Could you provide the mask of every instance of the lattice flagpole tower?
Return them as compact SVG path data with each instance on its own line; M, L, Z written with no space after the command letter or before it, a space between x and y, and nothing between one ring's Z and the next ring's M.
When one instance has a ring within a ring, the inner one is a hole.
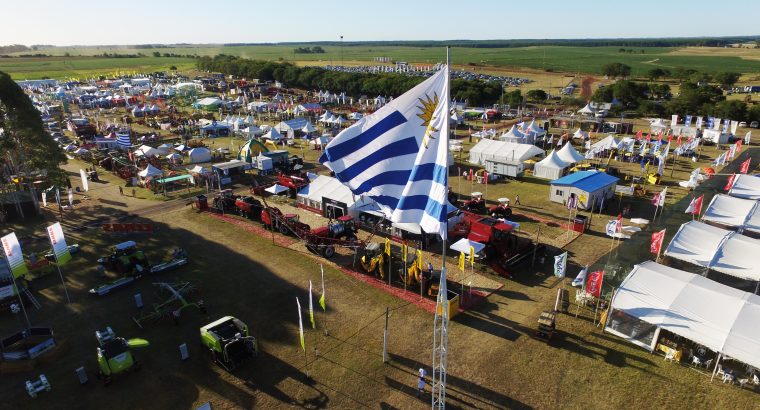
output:
M433 355L432 378L432 409L445 409L448 344L449 312L447 300L446 269L444 266L441 271L440 285L437 299L436 310L434 325L434 340Z
M434 322L434 331L433 352L431 404L433 409L445 409L446 403L446 379L447 373L449 316L448 299L448 294L446 280L446 254L447 242L444 238L442 242L442 266L436 306L436 312ZM447 83L444 102L448 108L450 100L449 90L450 78L446 78ZM450 69L450 63L449 46L446 49L446 66ZM446 121L443 131L449 133L448 121ZM447 108L445 115L450 115ZM448 189L448 180L446 189Z

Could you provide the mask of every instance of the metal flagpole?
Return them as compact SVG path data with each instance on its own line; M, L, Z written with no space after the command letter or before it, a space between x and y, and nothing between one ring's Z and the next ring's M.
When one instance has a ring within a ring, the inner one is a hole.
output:
M434 324L434 335L431 392L431 408L436 409L445 409L446 401L446 386L448 343L448 333L449 317L446 278L446 239L444 235L442 243L442 263ZM450 99L449 87L450 83L450 72L446 78L444 98L444 116L450 116L448 110ZM446 46L446 69L450 70L450 48ZM449 123L448 119L444 122L443 128L448 142ZM446 183L445 192L448 188L448 177Z

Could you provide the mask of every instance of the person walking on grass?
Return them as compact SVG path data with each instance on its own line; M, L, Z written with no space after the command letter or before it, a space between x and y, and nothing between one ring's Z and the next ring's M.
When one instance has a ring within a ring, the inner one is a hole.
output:
M134 187L132 190L132 196L135 197L136 197L136 190Z
M418 378L417 386L417 390L416 397L418 398L421 396L420 395L425 393L425 382L423 378L421 377Z
M521 205L520 198L519 194L515 196L515 205Z
M119 192L122 197L124 195L123 190L124 189L120 186L117 188L119 188Z

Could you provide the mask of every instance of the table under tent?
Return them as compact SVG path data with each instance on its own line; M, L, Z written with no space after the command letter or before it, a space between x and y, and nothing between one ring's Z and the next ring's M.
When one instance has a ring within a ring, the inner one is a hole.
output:
M663 253L666 257L685 262L704 268L706 272L710 270L746 281L754 282L754 289L756 294L760 285L760 272L757 268L758 255L760 255L760 239L754 239L736 232L723 229L698 221L690 221L681 225ZM736 283L734 287L746 287L746 283Z
M662 351L669 360L686 362L698 367L703 367L725 381L760 385L756 368L760 367L760 311L760 296L730 287L701 276L649 261L635 266L622 283L612 298L610 311L605 322L605 331L623 338L650 351Z

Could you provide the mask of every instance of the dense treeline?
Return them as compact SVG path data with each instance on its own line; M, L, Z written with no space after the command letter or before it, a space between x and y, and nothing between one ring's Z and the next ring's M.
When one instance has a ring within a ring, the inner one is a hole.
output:
M606 47L610 46L623 47L670 47L693 46L723 46L728 44L755 41L759 40L757 36L735 36L730 37L668 38L638 38L616 39L530 39L508 40L459 40L437 41L372 41L350 42L331 41L317 42L253 43L227 43L222 46L271 45L289 45L354 46L386 46L409 47L443 47L447 46L458 47L485 48L507 48L537 46L565 46Z
M27 51L31 51L33 50L28 47L24 45L17 44L13 45L0 46L0 54L14 53L18 52Z
M338 72L315 67L298 67L290 63L252 60L226 55L219 55L215 57L202 57L197 60L198 69L220 72L246 78L264 81L280 81L291 87L313 90L318 89L340 92L344 91L349 95L357 97L362 95L373 96L378 95L397 96L405 92L423 80L422 78L390 73L376 74ZM497 101L501 95L502 89L500 84L457 79L452 81L451 97L461 101L466 99L470 105L479 106L491 105Z

